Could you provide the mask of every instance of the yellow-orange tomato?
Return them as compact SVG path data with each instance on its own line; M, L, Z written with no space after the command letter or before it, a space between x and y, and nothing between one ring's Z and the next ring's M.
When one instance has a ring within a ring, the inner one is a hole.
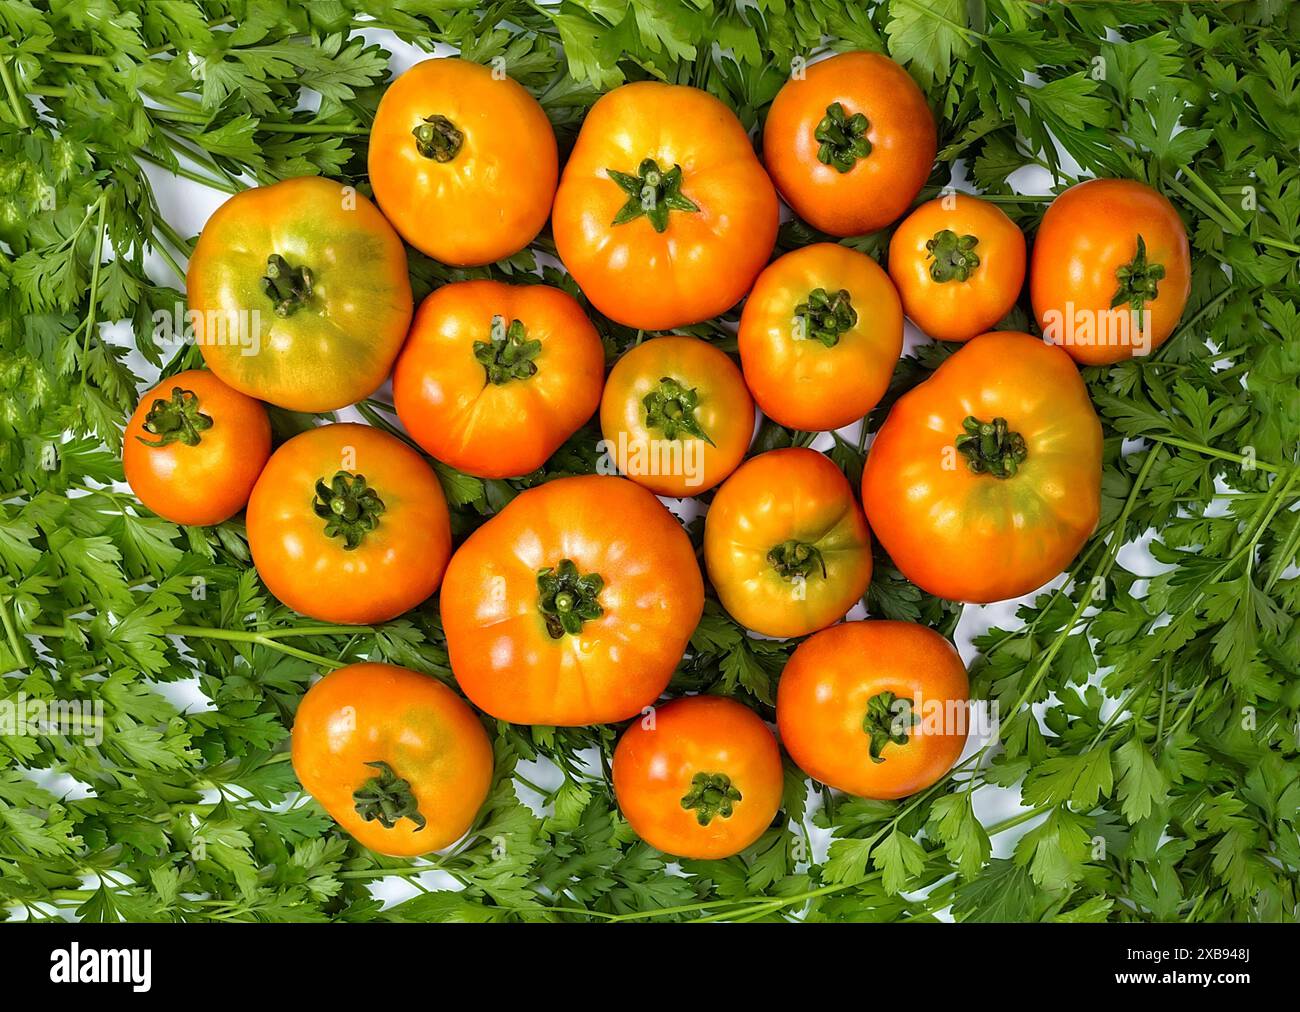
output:
M942 636L918 624L894 621L865 621L840 624L812 636L798 647L782 672L778 690L777 719L782 742L799 768L815 779L851 794L874 799L897 799L929 787L946 774L961 755L967 736L969 682L958 651Z
M750 444L754 428L754 406L739 369L724 352L702 340L682 335L652 339L632 348L616 364L609 377L601 403L601 425L608 452L627 476L660 495L678 497L697 495L718 484L738 466Z
M664 690L703 611L703 583L690 541L681 525L647 489L613 475L558 478L521 493L466 540L450 562L439 601L451 667L463 691L479 708L500 719L517 723L575 726L624 720L654 702Z
M869 256L835 244L817 244L788 253L771 264L759 277L743 309L738 338L744 378L762 411L783 426L809 431L836 429L858 420L870 411L885 393L902 348L903 318L899 297L885 272Z
M747 461L719 489L705 518L704 553L709 576L725 609L745 627L766 635L784 637L805 635L839 620L866 592L872 569L871 543L866 523L845 475L826 456L806 448L770 450Z
M995 204L963 194L951 194L922 205L909 215L894 232L889 249L889 273L899 291L905 313L924 333L938 340L965 341L992 328L1012 309L1024 284L1026 256L1024 238L1018 227Z
M619 742L613 757L613 784L619 807L632 828L650 845L669 854L693 859L719 859L734 855L754 843L771 824L781 804L783 772L778 745L771 731L753 711L733 700L715 696L692 696L667 703L630 727Z
M1030 275L1031 300L1045 339L1061 346L1078 362L1087 366L1113 363L1154 350L1166 341L1177 325L1189 295L1191 270L1188 240L1180 217L1168 200L1152 188L1133 180L1097 179L1078 184L1065 191L1049 206L1035 238Z
M409 243L435 259L458 266L481 265L505 258L527 246L543 227L550 212L558 175L557 145L548 118L538 102L517 82L470 61L448 57L419 62L391 83L380 102L369 136L369 176L379 207Z
M210 372L192 369L163 380L142 397L126 428L123 446L123 465L126 479L141 502L160 516L177 523L200 526L220 523L243 509L270 453L271 431L266 409L257 401L230 388Z
M249 545L259 575L274 597L302 614L336 624L385 622L421 603L436 590L450 555L451 539L449 516L442 488L434 472L415 451L393 436L364 425L345 423L315 427L289 440L272 455L253 490L245 516Z
M292 764L301 784L344 829L370 851L392 856L413 857L444 848L461 838L470 828L490 789L493 767L493 748L476 714L453 691L434 678L403 668L381 663L359 663L330 672L309 689L298 706L291 738Z
M394 370L393 389L396 411L410 434L432 456L472 475L494 478L519 476L539 468L558 447L591 417L599 402L604 376L604 352L600 337L575 300L562 290L544 285L510 285L487 279L444 285L429 296L421 306Z
M923 94L904 69L883 55L852 51L809 65L803 75L787 82L774 99L765 124L763 142L765 164L781 194L799 216L816 228L837 236L859 235L882 229L904 213L929 176L936 153L937 137L934 120Z
M1100 508L1102 430L1086 388L1073 362L1063 351L1023 333L999 331L975 337L950 357L927 379L898 400L872 443L864 471L862 499L872 529L901 572L925 591L950 599L984 604L1027 594L1061 573L1096 527Z
M729 309L743 297L772 252L778 224L778 200L741 124L725 105L702 89L647 81L620 86L602 97L588 113L557 190L552 225L559 257L587 296L601 313L630 327L663 331L706 320Z
M350 187L320 177L302 177L243 191L226 201L206 222L188 266L186 283L195 339L208 367L230 386L243 393L295 411L324 412L343 408L374 393L386 380L411 320L412 297L405 250L397 234L373 204Z

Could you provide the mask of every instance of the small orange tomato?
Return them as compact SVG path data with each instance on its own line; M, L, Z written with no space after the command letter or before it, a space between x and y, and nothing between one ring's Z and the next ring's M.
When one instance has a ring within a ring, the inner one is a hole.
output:
M744 626L767 636L785 637L805 635L839 620L866 592L872 569L871 543L865 519L845 475L824 455L802 447L764 452L744 463L719 489L705 518L704 554L709 576L725 609Z
M749 446L754 431L754 406L739 369L724 352L702 340L682 335L652 339L630 349L615 365L606 384L599 417L607 449L628 477L659 495L676 497L695 496L718 484L739 465Z
M969 682L961 657L949 641L924 626L907 622L875 620L838 624L811 637L797 648L783 671L778 687L777 720L783 744L799 768L816 780L859 797L894 800L926 789L946 774L961 755L967 736Z
M517 477L541 467L560 445L590 418L599 403L604 376L604 350L599 336L577 302L564 291L545 285L510 285L488 279L448 284L435 291L422 303L394 371L393 388L396 411L413 438L432 456L466 473L489 478Z
M598 311L626 326L650 330L667 330L706 320L728 310L744 296L772 252L778 225L778 198L739 120L722 102L701 89L644 80L619 87L601 97L587 114L557 191L552 226L559 257Z
M870 256L830 243L803 247L779 258L761 273L744 307L739 327L738 342L744 377L761 410L781 425L807 431L820 431L841 428L865 416L883 397L902 349L903 319L899 297L887 275Z
M938 146L935 124L924 95L904 69L883 55L852 51L809 65L803 76L786 82L772 103L764 129L763 146L766 166L784 199L801 218L816 228L837 236L863 235L887 226L905 212L929 176Z
M755 842L771 824L780 807L784 774L778 746L772 732L752 710L731 699L702 695L679 699L664 705L631 726L619 742L613 756L613 785L620 810L638 835L656 849L682 858L717 859L733 856Z
M963 194L953 194L923 204L902 221L892 237L889 250L889 272L899 292L906 315L927 335L937 340L964 341L993 328L1013 307L1024 284L1026 256L1024 238L1018 227L995 204Z
M348 833L369 850L390 856L413 857L444 848L461 838L471 827L491 788L494 753L488 737L475 712L452 690L434 678L403 668L381 663L358 663L330 672L310 688L299 704L292 732L290 756L300 783Z
M417 453L395 437L365 425L342 423L315 427L289 440L272 455L251 494L246 519L249 546L259 575L274 597L300 613L330 623L369 623L387 621L423 602L437 589L451 552L450 520L442 488L434 472Z
M1174 331L1189 297L1191 269L1188 241L1183 223L1171 203L1154 189L1133 180L1095 179L1073 186L1054 200L1044 216L1034 243L1030 275L1031 300L1045 339L1064 348L1076 362L1085 365L1107 364L1148 353L1161 345Z
M703 583L691 541L679 522L649 491L620 477L595 475L558 478L522 492L465 540L451 561L439 601L451 667L462 690L481 709L499 719L518 723L578 726L625 720L654 702L665 689L703 612Z
M550 212L558 175L557 145L549 120L539 103L518 83L485 67L457 57L425 59L391 82L378 107L369 138L369 176L378 204L399 232L412 245L439 261L458 266L480 265L500 260L526 247L541 230Z
M243 509L270 453L271 431L266 409L259 402L227 386L209 371L189 370L165 379L142 397L125 430L123 449L123 466L127 482L141 502L158 515L176 523L199 526L218 524Z

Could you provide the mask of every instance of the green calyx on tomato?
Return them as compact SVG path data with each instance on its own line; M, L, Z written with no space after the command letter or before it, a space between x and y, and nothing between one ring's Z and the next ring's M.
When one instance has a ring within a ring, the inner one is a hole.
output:
M426 826L425 816L419 811L417 800L408 781L398 776L389 764L383 761L366 762L366 765L379 771L352 794L357 813L366 821L378 820L385 828L391 829L403 818L411 819L418 832Z
M1166 277L1164 264L1148 262L1144 238L1139 234L1137 238L1137 249L1134 259L1116 270L1116 276L1119 284L1111 303L1111 309L1126 304L1134 311L1141 314L1147 301L1157 299L1158 283Z
M826 114L816 127L814 136L819 143L818 160L842 173L848 173L860 158L864 158L872 152L872 146L866 135L871 125L864 114L858 113L849 116L841 103L835 102L827 107Z
M696 415L698 404L698 392L696 388L687 388L674 378L664 376L656 387L642 399L645 410L645 423L648 428L660 430L666 439L675 440L683 434L702 439L710 445L715 445L712 439L703 429Z
M441 163L449 162L457 156L463 144L464 135L446 116L434 115L425 118L423 122L412 130L420 155Z
M548 633L552 639L561 639L566 634L578 635L586 621L599 618L604 612L597 600L605 582L599 574L591 573L582 576L573 561L565 558L556 567L539 570L537 580L539 595L538 608L544 619Z
M796 337L819 340L826 348L834 347L839 341L841 336L856 325L859 316L852 305L850 293L842 289L832 294L820 287L811 291L803 302L795 306Z
M490 341L476 341L473 346L474 358L484 366L489 381L496 385L502 385L512 380L525 380L536 374L538 370L535 360L541 349L541 342L537 340L528 340L525 325L519 320L512 320L507 327L502 316L498 315L492 318Z
M813 545L791 539L772 548L767 555L768 562L782 578L789 580L805 580L818 570L824 579L828 575L822 553Z
M861 729L870 737L869 752L873 763L885 762L881 753L886 744L906 745L909 740L909 731L918 721L910 699L896 697L893 692L886 691L875 695L869 700Z
M201 433L214 425L213 418L199 411L199 397L192 391L173 386L169 401L161 398L154 400L143 423L145 431L157 436L156 440L147 440L140 436L135 437L144 445L152 447L162 447L178 441L187 446L197 446L201 440Z
M984 422L969 415L963 422L964 433L956 438L954 445L966 458L970 470L977 474L990 474L997 478L1004 479L1014 476L1028 455L1026 441L1020 433L1010 430L1007 420L1002 417L995 417L992 422Z
M690 789L681 799L681 808L694 811L698 825L707 826L716 817L728 818L733 814L734 804L742 799L742 794L732 783L730 777L723 773L698 772L693 776Z
M366 534L378 527L380 515L387 509L375 489L369 487L364 476L340 469L327 484L323 478L316 482L313 509L317 516L327 521L324 529L327 537L343 537L345 550L353 550L360 546Z
M644 215L658 233L664 232L668 226L670 212L674 210L681 212L698 212L700 208L680 192L682 181L682 168L677 164L665 172L652 157L640 162L636 175L608 169L606 174L628 195L628 199L610 224L619 225L632 221Z
M266 272L261 281L263 290L274 304L274 313L281 318L288 317L312 298L314 278L312 271L304 265L294 268L279 254L271 254L268 258Z
M966 282L980 264L980 259L975 250L979 241L975 235L959 235L950 229L942 229L925 243L927 254L933 261L929 268L930 278L939 283L953 281Z

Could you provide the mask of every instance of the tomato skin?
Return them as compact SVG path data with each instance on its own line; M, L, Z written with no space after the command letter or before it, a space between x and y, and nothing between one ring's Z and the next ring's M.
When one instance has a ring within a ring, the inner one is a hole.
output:
M782 673L778 687L777 721L782 743L800 769L818 781L860 797L885 800L905 797L931 786L950 770L961 754L967 737L965 704L969 695L968 675L956 649L945 638L923 626L908 622L872 620L839 624L810 637L795 650ZM920 721L905 744L889 740L879 751L880 763L871 759L871 736L864 728L869 701L882 692L912 701L913 712ZM945 708L927 718L926 706ZM962 703L960 718L951 712Z
M806 431L824 431L843 427L865 416L884 394L902 349L903 321L900 299L887 275L871 257L843 246L827 243L801 248L776 259L758 278L742 312L738 336L739 350L746 382L763 412L782 425ZM806 303L811 293L820 289L831 295L847 290L857 320L830 348L810 334L807 318L796 314L796 308Z
M849 52L807 66L804 78L787 81L773 101L763 130L764 163L783 197L799 217L819 230L841 237L870 233L888 225L905 212L931 173L937 148L936 124L923 94L905 70L887 57L869 52ZM872 150L843 173L819 160L818 127L834 103L839 103L846 115L864 114L870 123L865 136Z
M364 624L387 621L420 604L436 590L450 555L451 537L448 510L437 476L416 452L396 438L366 425L339 423L316 427L291 438L271 456L249 499L246 521L249 546L260 577L275 597L298 613L327 622ZM326 534L326 521L314 511L318 480L329 486L339 471L362 476L384 504L374 529L362 534L357 548L347 550L344 537Z
M889 251L889 273L899 291L905 313L927 335L938 340L963 342L994 327L1013 307L1024 285L1026 256L1025 238L1011 219L994 204L965 194L955 194L928 202L915 210L899 225L892 238ZM931 273L938 262L926 246L945 230L958 237L973 236L979 240L972 251L979 261L963 281L958 275L939 282Z
M652 727L649 716L632 724L618 743L613 756L613 785L618 805L630 825L645 842L665 853L692 859L719 859L737 854L758 840L771 824L780 807L783 784L782 762L776 739L761 719L748 707L728 698L700 695L678 699L656 708ZM732 802L730 816L711 808L693 779L700 773L725 776L717 785L740 793ZM693 802L692 807L684 807L684 798ZM708 824L698 822L702 811Z
M125 429L122 461L127 482L141 502L155 513L175 523L197 526L213 525L225 521L243 509L271 450L271 427L264 406L229 387L208 371L191 369L168 378L143 395ZM144 441L157 442L162 438L144 427L156 402L172 403L176 389L195 396L194 411L211 419L211 426L197 433L197 445L187 445L178 437L161 446L147 446Z
M1100 509L1102 431L1085 386L1071 359L1061 350L1023 333L999 331L975 337L948 359L931 376L897 401L870 448L863 478L862 499L871 528L901 572L927 592L953 600L984 604L1017 597L1035 590L1062 572L1095 529ZM1006 478L972 471L953 444L971 415L986 423L1003 416L1010 430L1023 435L1027 455L1015 474Z
M310 688L299 703L291 738L292 764L303 787L364 847L388 856L414 857L447 847L465 835L486 798L493 779L493 746L477 716L452 690L434 678L400 667L379 663L357 663L330 672ZM386 762L395 776L407 781L426 824L418 829L414 820L403 816L387 829L378 818L364 819L352 795L379 773L370 762Z
M722 102L700 89L649 81L623 85L602 96L587 114L556 194L552 225L559 257L599 312L627 326L650 330L666 330L702 321L725 312L744 296L773 250L778 224L778 200L739 120ZM630 198L607 170L636 176L644 159L654 159L664 174L682 168L680 193L700 210L669 210L665 230L658 233L647 214L613 225Z
M826 456L803 447L767 451L745 462L719 489L705 518L704 555L709 576L725 609L746 628L773 637L802 636L839 620L865 594L872 571L871 543L865 519L842 472ZM815 547L825 565L825 575L814 556L802 579L783 574L768 556L771 551L790 541Z
M740 464L751 442L754 430L754 404L739 369L725 352L699 338L672 335L643 342L626 352L611 371L601 402L600 418L603 437L615 452L623 442L628 448L628 464L654 447L676 442L682 449L683 465L689 454L697 454L698 474L679 473L665 474L628 473L628 477L659 495L674 497L696 496L718 484ZM692 413L696 425L712 442L681 431L669 441L662 426L649 427L646 399L662 391L664 379L672 380L684 391L691 391L697 403Z
M1110 308L1120 286L1116 272L1136 259L1138 236L1144 240L1147 263L1163 265L1165 275L1156 284L1157 297L1143 303L1150 312L1150 351L1160 346L1177 327L1190 292L1191 265L1187 234L1177 211L1163 195L1140 182L1118 179L1094 179L1075 185L1056 198L1045 213L1034 242L1030 274L1030 291L1035 315L1044 335L1055 340L1081 365L1104 365L1128 359L1136 353L1136 343L1075 343L1079 334L1067 334L1063 322L1081 311L1087 313L1096 326L1128 319L1128 305Z
M575 299L563 291L546 285L510 285L486 279L444 285L423 301L393 373L394 406L411 436L432 456L466 473L489 478L517 477L541 467L560 445L592 416L599 402L604 378L604 350L599 336ZM493 341L493 319L500 315L503 328L516 319L524 325L527 341L541 341L533 375L492 382L484 364L475 358L476 345Z
M462 59L450 57L423 60L392 81L380 102L370 134L368 169L376 199L390 221L410 244L435 259L456 266L482 265L503 259L526 247L542 229L550 212L558 175L557 145L550 122L539 103L511 77L495 78L491 69ZM447 162L423 155L413 131L435 114L449 120L463 137L458 152Z
M500 719L516 723L579 726L625 720L654 702L665 688L703 611L703 583L691 544L683 528L650 492L627 480L611 476L581 476L556 479L523 492L466 539L450 561L439 601L452 669L463 691L479 708ZM595 598L601 614L582 622L579 631L552 637L541 609L540 571L560 569L564 559L574 563L580 576L598 575L604 582Z
M412 301L405 251L396 233L373 204L349 187L318 177L302 177L243 191L222 204L206 223L190 260L186 280L190 310L204 320L234 321L226 335L206 324L198 342L206 364L223 381L243 393L292 410L311 412L333 411L367 397L384 383L411 321ZM290 270L310 269L312 293L286 316L276 315L277 302L262 286L272 255L281 256ZM234 338L240 320L249 320L245 344Z

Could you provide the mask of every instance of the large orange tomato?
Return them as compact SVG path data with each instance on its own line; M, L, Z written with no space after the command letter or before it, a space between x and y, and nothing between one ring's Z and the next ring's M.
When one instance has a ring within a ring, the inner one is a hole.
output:
M772 103L764 128L763 145L766 166L782 195L798 215L814 227L839 237L873 232L888 225L905 212L931 173L937 146L935 122L923 94L905 70L885 56L868 52L849 52L813 64L783 86Z
M733 700L715 696L692 696L667 703L631 726L619 742L613 757L613 786L620 809L632 828L650 845L669 854L693 859L719 859L734 855L754 843L771 824L781 804L783 771L778 745L771 731L752 710Z
M898 288L904 311L923 332L938 340L963 341L991 329L1012 309L1024 284L1026 256L1024 236L1012 220L994 204L963 194L950 194L922 205L910 214L895 230L889 249L889 274Z
M493 767L493 748L476 714L452 690L434 678L403 668L381 663L358 663L328 673L308 690L298 706L291 738L292 764L303 787L363 846L387 856L418 856L451 845L469 830L490 789Z
M968 676L957 650L942 636L918 624L894 621L845 622L812 636L795 650L782 673L778 688L777 719L782 741L797 766L814 779L855 795L876 799L897 799L926 789L947 773L960 756L968 734Z
M835 244L817 244L784 255L763 271L746 302L739 327L739 350L746 382L763 412L784 426L811 431L836 429L858 420L870 411L885 393L902 348L903 318L899 297L885 272L869 256Z
M509 285L496 281L478 280L445 285L429 296L421 306L394 370L393 388L396 411L413 438L434 457L468 473L493 478L520 476L541 467L549 456L592 415L598 405L604 378L604 350L599 336L577 302L562 290L543 285Z
M411 320L412 300L405 250L398 236L373 204L350 187L318 177L303 177L245 190L222 204L206 223L187 267L187 294L197 342L208 367L235 390L295 411L327 412L352 404L376 391L386 380Z
M719 489L705 518L704 553L709 576L725 609L745 627L769 636L788 637L804 635L838 621L866 592L872 569L871 543L866 523L845 475L826 456L806 448L770 450L747 461Z
M123 466L127 482L141 502L159 515L176 523L201 526L220 523L243 509L270 453L271 431L266 409L258 402L234 390L205 370L190 370L169 377L143 396L127 425L123 445Z
M613 475L559 478L521 493L465 541L449 565L439 599L451 667L462 689L477 706L499 719L519 723L576 726L628 719L655 701L667 685L703 610L703 583L690 541L681 525L648 490Z
M592 303L605 315L630 327L665 330L706 320L729 309L743 297L773 250L778 222L777 196L736 116L717 99L700 89L649 81L620 86L602 97L588 113L556 193L552 226L559 257Z
M364 425L343 423L315 427L289 440L272 455L253 490L246 515L249 546L259 575L272 594L297 612L331 623L370 623L386 621L420 604L436 590L451 551L450 520L442 488L434 472L415 451L393 436Z
M1190 259L1187 235L1177 212L1166 198L1146 185L1132 180L1102 179L1083 182L1065 191L1049 206L1035 238L1030 275L1031 300L1044 338L1063 347L1077 362L1087 365L1109 364L1155 350L1171 335L1181 316L1190 292Z
M1022 596L1043 585L1064 570L1094 529L1099 518L1102 438L1100 423L1073 361L1061 350L1023 333L999 331L973 338L894 405L871 446L863 476L862 499L872 529L900 571L924 590L947 599L984 603Z
M558 174L557 146L551 126L540 104L517 82L484 66L450 56L421 61L391 83L380 102L370 133L368 166L375 197L388 218L409 243L439 261L458 266L487 264L506 257L527 246L543 227L550 212Z
M694 337L670 336L650 340L632 348L616 364L609 377L601 403L601 423L607 451L627 476L660 495L679 497L697 495L718 484L739 465L748 448L754 432L754 405L739 369L723 351Z

